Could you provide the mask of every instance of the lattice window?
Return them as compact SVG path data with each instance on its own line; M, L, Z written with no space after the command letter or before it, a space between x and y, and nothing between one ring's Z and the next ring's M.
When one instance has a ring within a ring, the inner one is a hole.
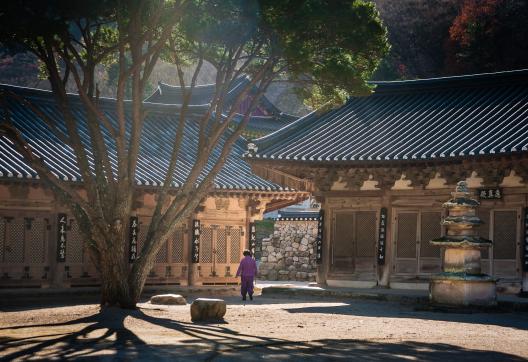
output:
M227 236L226 229L224 228L218 228L216 234L216 252L217 260L215 260L219 263L227 263Z
M142 249L145 244L146 239L146 235L150 224L144 223L140 221L139 223L138 238L137 253L139 257L140 254Z
M172 262L179 263L183 263L184 261L184 229L182 228L178 228L175 232L172 239Z
M356 256L361 257L373 257L374 255L376 239L376 212L372 211L362 211L356 213Z
M83 247L84 241L81 233L79 229L79 226L76 220L71 220L71 229L67 232L66 251L66 263L83 263Z
M480 219L485 223L481 225L475 230L477 230L477 234L482 237L488 239L490 239L490 210L488 209L482 209L482 208L478 210L478 215ZM481 250L481 256L484 260L489 258L489 248L484 248L482 249Z
M230 262L233 263L238 263L240 260L241 248L240 250L241 238L241 229L239 228L231 228L230 231Z
M398 224L397 239L397 257L402 258L416 258L416 245L417 217L417 213L400 213L398 215L398 219L397 226Z
M22 263L24 260L24 250L25 228L25 220L22 218L14 218L6 223L7 233L7 237L5 251L5 261L9 263Z
M212 263L213 236L213 228L201 226L200 239L201 250L200 251L200 263Z
M168 242L166 240L162 245L160 249L158 251L156 255L155 262L158 263L167 263L168 252L167 250L168 246Z
M440 258L440 247L431 245L430 240L438 238L441 236L441 213L437 212L423 212L421 215L421 233L420 252L420 256L423 257Z
M0 218L0 262L3 262L4 260L4 250L6 245L5 241L6 241L5 237L7 236L5 235L6 229L6 223L5 218L1 217Z
M493 242L494 242L493 251L494 255L494 259L516 259L516 247L517 225L517 211L495 211L494 214Z
M46 248L45 249L46 239L46 233L47 233L45 220L42 218L36 218L30 221L30 229L26 231L27 258L28 257L27 263L32 264L40 264L45 262Z

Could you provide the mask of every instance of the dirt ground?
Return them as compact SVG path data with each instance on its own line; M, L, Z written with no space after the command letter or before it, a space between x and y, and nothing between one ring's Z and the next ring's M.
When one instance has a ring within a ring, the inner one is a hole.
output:
M228 307L224 323L193 323L190 319L189 306L155 306L143 303L136 312L109 308L100 314L96 304L68 306L55 305L4 307L0 313L0 360L62 359L74 360L142 360L146 361L169 360L217 360L221 361L242 360L307 360L410 361L525 361L528 356L528 313L449 313L418 310L414 306L385 302L351 300L347 301L324 299L275 298L259 296L245 304L236 297L225 297Z

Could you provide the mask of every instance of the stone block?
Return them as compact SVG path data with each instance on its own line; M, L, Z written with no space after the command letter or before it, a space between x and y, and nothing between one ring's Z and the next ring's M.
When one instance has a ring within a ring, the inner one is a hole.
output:
M274 281L278 280L278 272L275 270L270 270L267 275L268 279L269 280Z
M283 281L289 280L289 274L281 274L283 275L279 275L278 280Z
M220 299L198 298L191 305L190 310L191 314L191 318L193 321L208 320L221 320L225 316L226 310L226 304L224 300Z
M161 295L157 295L153 296L149 299L151 304L164 305L183 305L187 304L187 303L186 299L182 296L177 294L165 294Z
M494 280L451 280L445 279L435 280L433 279L430 284L430 298L433 303L442 304L462 306L493 306L497 304L496 293L496 286Z

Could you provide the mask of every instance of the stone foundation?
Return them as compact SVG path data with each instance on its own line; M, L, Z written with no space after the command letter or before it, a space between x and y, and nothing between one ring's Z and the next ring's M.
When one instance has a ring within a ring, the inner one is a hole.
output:
M317 234L317 221L276 221L274 228L274 233L268 238L262 239L262 255L259 267L259 278L263 280L315 281L316 271L317 267L315 253L315 245Z
M437 278L432 280L430 286L430 298L433 303L440 304L458 306L496 306L496 289L495 280L483 278L465 279L441 279Z

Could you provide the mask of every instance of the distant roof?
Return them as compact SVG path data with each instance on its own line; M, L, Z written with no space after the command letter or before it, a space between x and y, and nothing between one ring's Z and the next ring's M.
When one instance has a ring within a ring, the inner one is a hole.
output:
M162 184L170 155L172 141L176 132L178 115L177 107L164 105L144 104L149 111L143 127L136 178L137 185L156 186ZM43 121L33 112L16 101L10 99L8 103L13 123L22 133L36 153L59 178L70 181L80 180L81 178L73 151L52 134ZM246 141L241 137L235 144L224 167L215 179L215 189L236 190L256 190L277 191L287 189L266 180L254 174L248 164L240 157L246 147ZM184 152L179 155L178 167L174 176L175 182L173 186L177 187L184 182L195 160L197 149L197 136L199 128L192 115L203 114L203 107L191 107L190 116L186 123L183 148ZM38 178L37 173L25 161L6 138L0 136L0 178ZM47 91L4 85L0 85L1 88L21 95L49 116L55 119L64 127L64 123L51 92ZM84 109L77 95L70 95L73 111L79 121L79 131L83 144L88 148L89 140ZM100 103L103 110L111 119L116 119L114 99L102 99ZM115 146L108 136L106 140L112 160L115 166ZM220 150L216 149L207 167L206 172L210 170L214 162L219 156ZM227 134L232 131L227 131L224 140Z
M252 116L249 121L246 134L261 136L277 130L282 127L298 119L298 117L283 112L279 109L264 95L259 99L260 105L270 114L267 116ZM184 93L182 87L159 82L158 87L153 94L145 99L145 102L175 105L182 105ZM190 105L207 105L212 101L216 88L216 84L197 85L192 91ZM225 101L226 105L231 104L250 82L249 78L245 76L241 76L233 81L226 96ZM236 119L240 120L243 116L237 114Z
M184 89L189 89L188 87L184 88L177 86L159 82L158 87L153 94L145 99L145 102L168 104L183 104ZM207 84L205 85L197 85L193 90L191 97L190 104L195 105L204 105L209 103L212 101L216 88L216 84ZM226 103L228 103L233 100L243 91L244 87L248 85L250 81L247 77L241 76L233 81L233 84L231 85L227 94Z
M352 97L342 107L323 114L314 112L273 133L254 141L258 147L258 153L248 156L259 159L297 160L303 162L333 162L337 163L432 159L446 159L464 156L495 154L520 153L528 150L528 70L515 71L419 80L389 82L373 82L376 86L374 93L366 97Z

